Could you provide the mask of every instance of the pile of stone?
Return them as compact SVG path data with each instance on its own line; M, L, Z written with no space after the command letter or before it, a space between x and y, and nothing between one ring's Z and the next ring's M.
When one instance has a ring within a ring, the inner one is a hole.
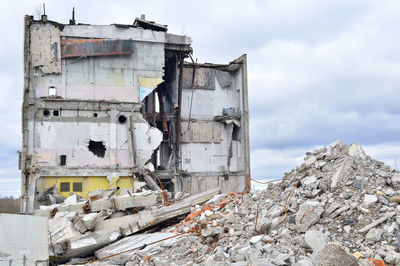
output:
M279 184L271 184L264 190L254 190L247 193L231 193L227 195L216 195L204 204L193 207L190 214L178 224L158 232L132 236L96 251L97 258L104 264L127 265L247 265L318 265L400 265L400 240L398 236L400 219L400 173L381 162L371 158L356 144L346 145L339 140L326 147L307 153L303 164L286 174Z

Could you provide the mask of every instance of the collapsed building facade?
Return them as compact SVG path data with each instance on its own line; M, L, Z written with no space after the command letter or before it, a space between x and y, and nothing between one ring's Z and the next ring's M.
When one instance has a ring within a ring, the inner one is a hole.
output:
M62 198L74 193L89 200L90 191L113 189L117 195L135 192L135 182L152 179L156 184L171 192L184 192L194 195L216 187L225 192L234 191L243 191L250 183L249 144L249 128L246 54L226 65L189 63L184 60L192 56L191 38L167 33L167 26L137 18L132 25L113 24L109 25L76 24L73 18L68 25L48 20L45 14L40 20L36 20L31 16L25 16L24 57L24 81L22 115L23 148L20 154L22 212L30 213L41 205L58 202L59 198L49 197L49 192Z

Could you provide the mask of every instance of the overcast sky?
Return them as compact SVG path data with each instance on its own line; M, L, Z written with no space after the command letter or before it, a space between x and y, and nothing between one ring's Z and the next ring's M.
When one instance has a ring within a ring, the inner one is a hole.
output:
M77 22L94 24L133 23L135 17L145 14L147 19L169 25L169 32L190 35L193 40L194 56L200 62L228 63L244 53L248 54L248 65L252 177L257 179L278 178L301 162L305 153L317 147L325 146L337 139L360 144L368 154L392 166L400 156L400 89L400 54L399 49L400 1L339 0L251 1L247 0L207 1L107 1L103 0L89 1L27 1L3 1L0 13L0 31L2 35L0 46L0 79L1 83L0 112L0 195L20 195L20 183L17 150L21 150L21 114L23 75L23 16L28 13L38 18L42 10L42 3L45 2L48 19L68 24L73 6L75 6Z

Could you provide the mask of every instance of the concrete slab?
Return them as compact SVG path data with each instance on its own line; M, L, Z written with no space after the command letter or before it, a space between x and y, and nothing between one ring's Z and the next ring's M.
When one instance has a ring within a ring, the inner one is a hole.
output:
M124 238L114 243L96 251L94 255L98 258L103 258L115 254L125 252L121 254L107 259L107 262L118 264L125 264L136 252L140 247L145 247L140 250L147 251L159 245L171 245L176 242L177 238L173 236L181 235L174 233L153 233L151 234L139 234ZM160 241L160 242L153 244L150 243L157 242L155 241ZM132 251L126 252L128 250ZM163 241L160 240L166 239Z

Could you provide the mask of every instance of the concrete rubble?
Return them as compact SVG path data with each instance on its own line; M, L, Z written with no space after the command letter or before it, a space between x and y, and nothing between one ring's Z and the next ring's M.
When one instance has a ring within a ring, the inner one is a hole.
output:
M173 218L184 215L190 212L192 205L201 204L212 198L215 194L219 193L219 188L200 193L174 202L167 197L167 203L162 203L159 197L153 197L167 192L157 192L151 191L136 193L126 196L116 196L83 202L74 202L71 204L61 204L50 206L44 210L40 210L34 214L49 217L49 254L53 261L57 263L65 262L76 257L84 257L90 255L95 251L122 238L154 226L167 221ZM66 202L73 201L67 197ZM112 202L111 206L108 202ZM147 197L151 198L144 200Z
M158 203L135 212L130 209L119 211L102 204L104 209L85 214L74 211L57 213L48 221L51 241L50 253L66 264L121 265L295 265L299 266L318 265L400 265L399 240L400 207L395 199L400 197L400 189L394 181L400 173L365 154L361 147L355 144L346 145L340 140L329 145L306 154L304 163L285 174L281 182L268 184L267 189L236 193L222 194L216 189L177 201L168 206ZM162 223L172 218L179 218L174 225Z

